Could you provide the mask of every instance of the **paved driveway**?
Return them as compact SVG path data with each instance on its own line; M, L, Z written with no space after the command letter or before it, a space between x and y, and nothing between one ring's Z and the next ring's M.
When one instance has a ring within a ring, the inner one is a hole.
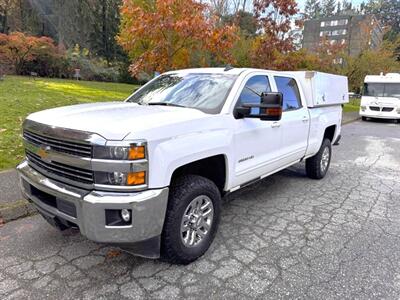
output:
M92 243L76 234L62 235L48 225L38 216L9 223L0 229L0 298L32 299L121 298L157 298L170 299L174 297L191 298L305 298L309 299L382 298L398 299L400 292L400 125L384 123L358 122L343 127L343 139L340 146L334 148L334 157L328 177L318 182L306 178L301 164L284 171L229 197L224 205L223 215L219 232L212 247L204 257L189 266L176 266L161 262L134 257L107 246Z

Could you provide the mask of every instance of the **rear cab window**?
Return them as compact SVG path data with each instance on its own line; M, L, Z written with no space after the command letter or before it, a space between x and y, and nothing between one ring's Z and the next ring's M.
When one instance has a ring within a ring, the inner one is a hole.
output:
M301 98L298 86L296 81L294 78L282 76L274 76L274 77L278 92L281 92L283 95L283 111L287 111L296 110L302 107Z

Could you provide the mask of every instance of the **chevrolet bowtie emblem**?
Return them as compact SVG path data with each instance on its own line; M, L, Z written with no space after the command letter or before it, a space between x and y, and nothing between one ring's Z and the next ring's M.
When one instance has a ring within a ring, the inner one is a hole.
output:
M51 147L49 146L41 145L37 153L44 161L48 161L49 152L51 149Z

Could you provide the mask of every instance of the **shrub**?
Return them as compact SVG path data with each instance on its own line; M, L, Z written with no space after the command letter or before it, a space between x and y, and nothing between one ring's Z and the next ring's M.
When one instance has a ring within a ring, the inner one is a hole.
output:
M11 65L14 69L16 74L21 75L25 75L31 72L35 72L43 76L49 76L54 73L60 73L62 68L65 67L63 63L60 64L64 54L55 44L53 40L47 37L37 37L25 35L24 33L18 32L14 32L9 35L4 34L0 34L0 60L5 64Z

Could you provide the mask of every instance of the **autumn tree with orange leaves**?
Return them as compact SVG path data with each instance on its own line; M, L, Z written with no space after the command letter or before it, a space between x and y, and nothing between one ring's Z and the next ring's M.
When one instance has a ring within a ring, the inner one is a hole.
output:
M259 68L274 69L287 69L291 67L291 63L284 59L280 59L282 56L287 54L294 50L293 38L290 34L293 16L299 12L296 1L294 0L254 0L253 3L255 16L261 29L261 33L254 42L251 57L252 65ZM300 25L297 21L296 24Z
M130 70L134 76L143 71L150 73L154 71L163 72L169 70L196 66L200 67L219 64L234 63L231 54L231 49L237 37L236 27L232 25L221 25L217 17L212 16L208 6L193 0L158 0L150 1L124 0L121 9L121 22L120 33L117 39L120 44L128 54L132 61Z
M0 62L11 65L14 67L16 74L21 74L26 64L40 57L48 60L61 57L59 51L51 38L45 37L37 37L25 35L24 33L19 32L15 32L8 35L0 33Z

